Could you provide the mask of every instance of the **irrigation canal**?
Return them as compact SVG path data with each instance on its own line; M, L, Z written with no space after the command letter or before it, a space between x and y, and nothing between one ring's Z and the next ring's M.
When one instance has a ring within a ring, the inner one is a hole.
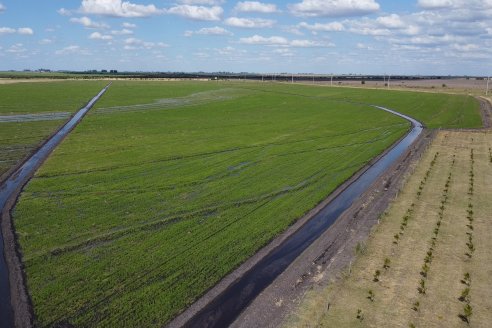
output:
M296 259L300 254L329 228L343 212L349 208L353 202L365 192L377 178L391 166L413 143L423 131L423 125L413 118L384 107L372 105L372 107L389 112L407 120L413 125L409 133L351 184L345 189L325 207L285 241L272 251L241 277L235 281L224 291L186 322L185 327L226 327L233 323L240 313Z
M233 283L221 294L200 311L185 324L186 327L225 327L231 324L244 308L281 273L313 242L327 229L331 226L342 213L387 169L409 148L422 132L423 128L421 123L410 117L380 106L371 106L401 117L412 123L412 130L383 156L343 191L331 202L284 242L256 264L251 270ZM73 129L100 98L108 88L110 83L84 107L80 110L54 135L0 186L0 211L4 208L10 198L15 197L17 192L27 183L34 173L54 149ZM3 235L0 233L0 296L0 327L14 327L13 313L10 300L9 274L5 259Z
M0 187L0 215L8 201L18 193L22 187L26 184L36 171L57 145L59 145L66 135L68 135L106 91L112 83L110 83L97 94L86 106L81 109L57 132L46 142L14 172L7 179ZM8 270L5 256L3 232L0 235L0 327L10 328L14 326L13 310L11 305L10 298L9 270Z

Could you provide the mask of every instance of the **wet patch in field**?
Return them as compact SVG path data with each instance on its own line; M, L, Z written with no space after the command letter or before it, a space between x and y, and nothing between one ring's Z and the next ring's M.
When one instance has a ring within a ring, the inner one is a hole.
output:
M178 108L187 106L191 106L214 102L229 100L236 98L244 94L244 90L240 90L232 88L226 88L224 89L207 91L194 93L188 96L182 97L157 99L153 103L129 105L127 106L118 106L102 108L99 108L94 111L95 114L108 114L118 112L131 112L145 110Z
M12 115L8 115L0 116L0 123L19 123L23 122L44 121L59 120L68 118L71 114L67 112L56 112L54 113L48 113L30 114Z

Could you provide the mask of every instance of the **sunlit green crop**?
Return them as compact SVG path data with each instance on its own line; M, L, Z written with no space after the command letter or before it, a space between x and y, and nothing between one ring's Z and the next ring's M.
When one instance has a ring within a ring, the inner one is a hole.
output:
M14 218L36 317L36 325L44 326L68 323L78 326L133 327L162 326L226 275L330 194L335 188L403 135L410 126L405 120L360 103L385 105L416 117L431 126L477 126L480 121L476 102L466 97L456 96L274 84L198 82L118 82L114 84L96 107L50 157L25 189L14 212Z

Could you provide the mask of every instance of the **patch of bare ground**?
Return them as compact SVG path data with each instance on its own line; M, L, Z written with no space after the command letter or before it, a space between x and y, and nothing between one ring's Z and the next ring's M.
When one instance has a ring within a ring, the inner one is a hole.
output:
M330 275L328 286L311 292L303 301L297 313L288 319L287 326L294 327L328 326L333 327L381 327L490 327L492 316L492 242L490 236L492 229L492 204L490 200L492 196L492 131L476 131L440 131L430 147L401 191L370 235L365 247L361 247L356 260L348 270L337 276Z
M432 79L410 80L390 80L390 89L422 91L441 93L447 93L470 94L477 96L484 95L486 90L487 80L483 78L455 78L447 79ZM351 80L347 81L333 82L333 85L381 89L388 88L386 81L374 81ZM330 82L326 82L323 84L330 84Z
M237 319L231 327L276 327L282 324L286 317L297 308L305 293L313 288L317 289L330 283L332 278L343 273L345 269L350 265L354 257L354 252L358 245L363 245L373 226L378 223L380 215L399 191L404 181L409 175L418 159L432 139L433 132L425 131L418 140L405 154L370 187L366 193L362 196L317 240L292 263L270 286L264 290L242 314ZM327 309L328 303L324 303L322 312Z

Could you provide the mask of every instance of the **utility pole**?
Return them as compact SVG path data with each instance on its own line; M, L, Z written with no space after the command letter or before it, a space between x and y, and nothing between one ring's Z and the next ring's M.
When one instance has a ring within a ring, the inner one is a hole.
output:
M488 77L487 80L486 92L486 96L488 96L489 85L490 77Z
M389 90L390 87L390 77L391 77L389 74L388 79L387 86Z
M264 76L262 74L262 82L264 82Z

